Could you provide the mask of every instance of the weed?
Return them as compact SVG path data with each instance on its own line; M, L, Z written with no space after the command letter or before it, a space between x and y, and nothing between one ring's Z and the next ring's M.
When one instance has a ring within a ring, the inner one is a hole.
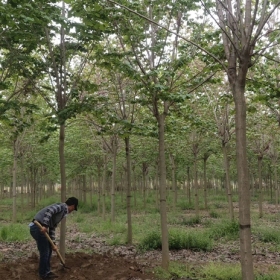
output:
M215 280L242 280L241 274L241 270L240 265L226 264L209 263L209 264L201 268L200 274L204 276L200 279Z
M212 244L214 243L210 239L208 235L202 232L194 231L188 231L180 229L171 229L169 232L169 250L175 250L186 249L197 250L208 251L212 249ZM148 233L142 240L138 246L139 250L144 251L160 249L162 245L161 240L161 236L158 231L154 231Z
M181 224L184 225L189 226L193 226L201 223L201 218L196 216L188 218L183 217Z
M226 220L219 223L215 224L214 224L210 227L210 231L209 233L210 237L216 240L223 237L227 240L234 240L238 238L239 230L239 225L237 221L232 221Z
M211 210L209 214L211 218L215 218L216 219L220 217L220 216L216 211L212 210Z
M0 235L0 240L5 241L9 241L7 242L13 241L11 242L18 241L24 241L30 238L29 229L28 225L22 224L9 224L11 225L4 226L1 228Z
M280 242L279 230L278 229L274 229L270 227L266 227L268 228L263 228L258 230L259 239L263 242L267 243L272 242L279 244Z

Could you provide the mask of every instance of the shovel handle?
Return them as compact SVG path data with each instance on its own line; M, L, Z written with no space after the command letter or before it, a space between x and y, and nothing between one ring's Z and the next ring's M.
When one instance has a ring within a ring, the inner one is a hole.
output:
M53 249L54 247L55 249L55 246L52 240L47 232L44 232L44 233L46 237L50 243ZM63 266L65 266L65 262L62 257L58 249L56 250L55 250ZM43 227L42 226L38 221L34 220L34 224L35 224L42 230Z

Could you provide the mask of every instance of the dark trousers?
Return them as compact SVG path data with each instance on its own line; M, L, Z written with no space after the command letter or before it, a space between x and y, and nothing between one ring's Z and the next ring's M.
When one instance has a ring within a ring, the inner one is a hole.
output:
M50 243L46 237L35 224L31 226L30 227L30 232L31 236L35 239L40 256L39 267L39 275L43 277L47 275L51 270L50 263L52 252L52 248Z

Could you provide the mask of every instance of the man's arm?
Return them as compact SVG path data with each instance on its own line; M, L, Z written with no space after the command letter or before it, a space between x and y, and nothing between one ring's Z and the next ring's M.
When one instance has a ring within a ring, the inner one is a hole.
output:
M55 241L55 228L49 228L49 235L52 240Z

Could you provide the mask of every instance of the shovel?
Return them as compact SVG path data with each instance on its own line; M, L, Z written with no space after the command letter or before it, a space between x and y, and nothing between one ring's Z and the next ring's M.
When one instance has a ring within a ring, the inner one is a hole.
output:
M63 267L68 269L70 268L66 267L65 262L62 257L58 249L56 250L55 250L60 260L62 265L63 265ZM50 243L53 249L55 246L52 240L48 234L49 233L45 232L44 233L46 237ZM38 221L34 220L34 224L36 224L42 231L42 227L41 225Z

